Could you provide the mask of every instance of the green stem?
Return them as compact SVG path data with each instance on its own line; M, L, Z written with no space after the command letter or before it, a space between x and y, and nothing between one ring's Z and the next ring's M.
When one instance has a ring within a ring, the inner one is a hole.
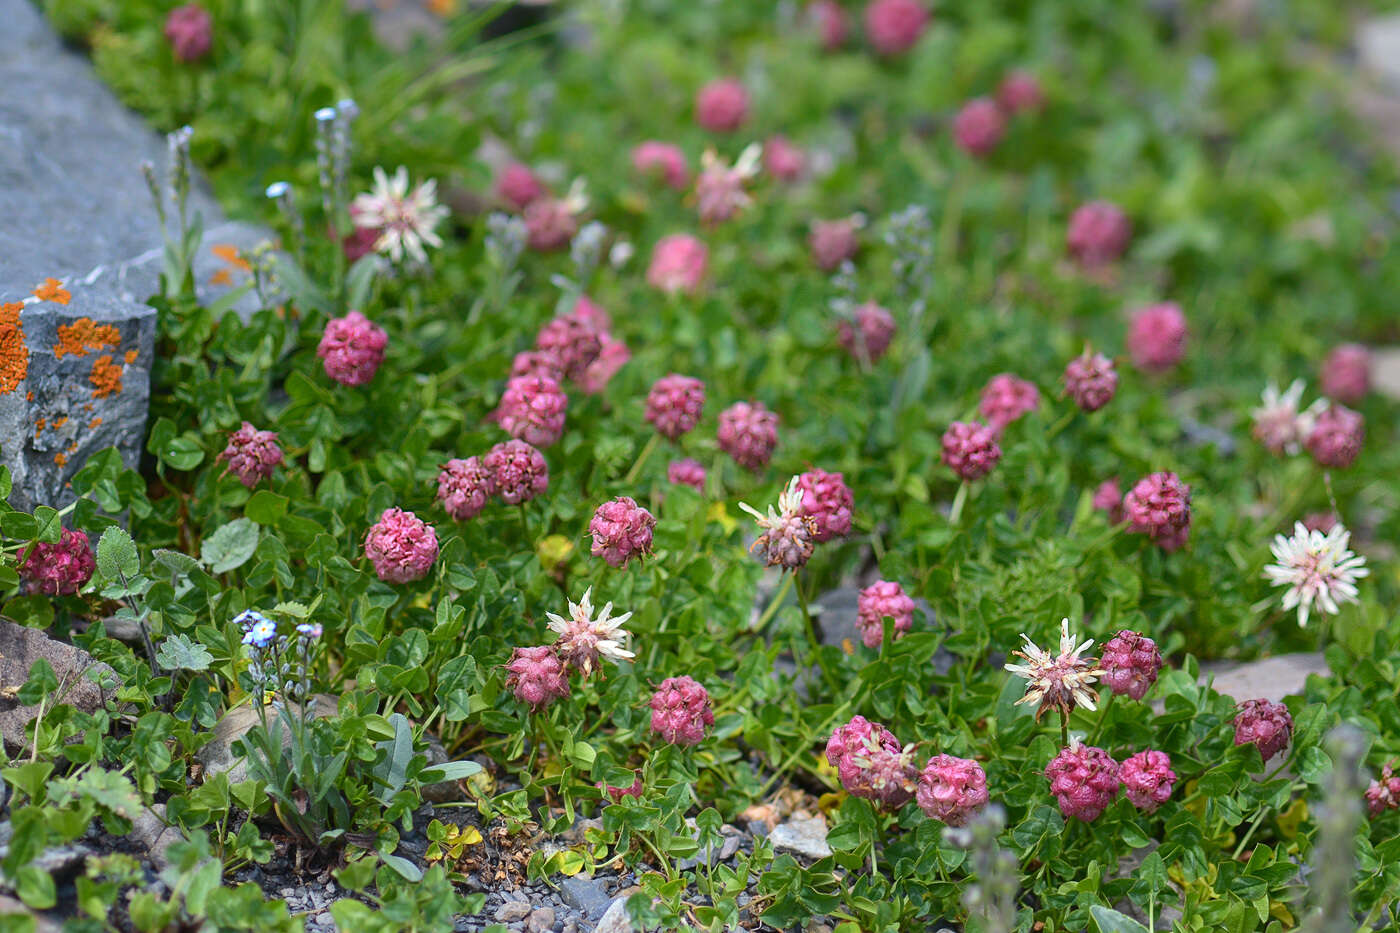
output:
M960 482L959 487L952 504L949 515L949 523L953 525L958 525L967 498L969 493L969 485L968 481L964 480Z
M794 577L790 574L784 574L784 578L780 587L753 628L753 632L761 632L774 616L792 585Z
M635 481L643 466L657 446L660 439L660 434L654 433L643 447L637 459L623 479L624 484L630 485Z

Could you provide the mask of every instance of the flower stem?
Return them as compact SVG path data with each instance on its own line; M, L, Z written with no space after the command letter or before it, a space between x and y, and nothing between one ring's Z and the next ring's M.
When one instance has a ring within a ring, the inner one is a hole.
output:
M949 515L949 523L954 525L958 524L968 495L969 485L968 481L964 480L960 482L959 487L952 504Z
M784 578L780 587L753 628L753 632L761 632L775 614L793 583L793 575L784 573Z
M647 460L657 446L660 438L660 433L654 433L643 447L636 460L624 478L624 484L633 484Z

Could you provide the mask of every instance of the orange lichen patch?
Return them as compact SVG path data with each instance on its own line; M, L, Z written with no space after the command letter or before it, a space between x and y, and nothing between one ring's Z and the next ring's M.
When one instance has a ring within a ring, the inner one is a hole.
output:
M35 435L36 439L41 435L43 431L47 426L46 418L40 417L35 421Z
M33 390L29 390L26 394L26 401L30 402L34 401L35 395Z
M84 413L91 413L94 407L92 403L88 402L83 405L82 409Z
M51 426L53 430L57 430L65 424L68 419L68 416L64 415L63 416L59 416L54 419Z
M30 351L25 341L20 313L23 307L21 303L0 303L0 394L7 394L14 391L27 375ZM32 401L32 392L28 395Z
M124 360L127 365L134 363L138 356L138 350L134 348L128 350L124 355Z
M65 466L69 456L64 452L60 451L54 455L53 461L56 466L61 467Z
M122 389L123 367L115 363L110 355L103 355L94 361L90 377L90 382L94 387L93 398L102 398L112 394L119 393Z
M103 418L99 416L92 419L88 426L88 430L94 430L102 424Z
M34 289L32 293L41 300L67 305L71 298L71 294L63 288L61 281L48 276L42 284Z
M451 16L456 12L457 6L457 0L427 0L427 6L430 12L442 18L447 18Z
M57 329L59 341L54 347L55 358L60 359L65 355L86 356L89 351L118 346L121 340L120 333L115 326L108 324L99 325L89 317L82 317L68 325L59 325Z
M244 271L251 271L251 264L240 256L237 247L231 244L216 244L211 247L211 253L228 264Z
M215 271L210 277L208 284L218 286L227 286L232 285L232 278L228 270L222 268Z

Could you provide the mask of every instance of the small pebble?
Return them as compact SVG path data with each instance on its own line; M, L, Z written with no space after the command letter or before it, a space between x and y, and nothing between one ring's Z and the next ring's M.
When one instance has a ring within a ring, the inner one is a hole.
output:
M495 916L498 922L509 923L522 920L531 913L531 906L526 901L511 900L504 903L497 910Z
M527 924L527 933L548 933L555 924L555 911L549 907L541 907L536 909L530 914Z

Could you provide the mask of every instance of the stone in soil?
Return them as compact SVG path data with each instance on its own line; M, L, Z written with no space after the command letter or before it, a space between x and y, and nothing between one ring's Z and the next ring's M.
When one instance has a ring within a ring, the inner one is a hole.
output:
M626 908L627 897L621 896L613 900L594 928L594 933L635 933L636 929L631 921Z
M1400 347L1380 347L1372 349L1372 357L1371 378L1374 389L1377 393L1394 400L1400 400Z
M559 896L564 904L580 912L590 921L597 921L609 907L611 900L602 881L598 879L582 876L573 876L564 878L560 885Z
M167 824L165 804L157 803L141 811L132 822L130 837L144 847L150 860L159 871L169 866L167 851L170 845L183 839L183 835L178 828Z
M495 911L495 918L498 922L509 923L522 920L531 914L532 908L528 902L521 900L508 900Z
M2 461L15 477L11 503L26 510L37 504L60 506L73 497L67 485L93 452L115 445L129 468L138 464L147 411L149 370L153 360L155 312L144 303L158 289L163 236L139 165L145 160L164 167L166 143L136 115L126 110L94 74L85 56L64 47L28 0L0 0L0 88L0 135L0 204L7 222L0 228L0 305L9 309L0 319L0 433L5 439ZM207 232L194 267L200 298L209 303L249 278L236 255L268 237L261 228L228 221L197 179L189 202L190 216L201 215ZM34 290L51 277L63 284L54 300L35 300ZM246 294L234 307L246 316L257 302Z
M1303 694L1307 675L1314 674L1326 677L1331 675L1322 654L1317 651L1274 656L1244 663L1221 661L1202 662L1200 674L1202 684L1214 676L1213 686L1215 690L1240 702L1250 699L1261 698L1280 703L1286 696Z
M807 858L818 859L832 855L832 851L827 842L827 826L824 818L818 816L810 818L793 818L775 827L768 837L775 851L787 851Z
M85 713L93 713L102 707L104 694L100 683L105 683L110 691L117 686L117 677L112 669L77 647L50 638L41 631L0 619L0 733L6 745L17 750L26 746L25 728L38 712L37 707L21 705L12 693L27 681L31 666L40 659L47 661L61 684L62 701Z

